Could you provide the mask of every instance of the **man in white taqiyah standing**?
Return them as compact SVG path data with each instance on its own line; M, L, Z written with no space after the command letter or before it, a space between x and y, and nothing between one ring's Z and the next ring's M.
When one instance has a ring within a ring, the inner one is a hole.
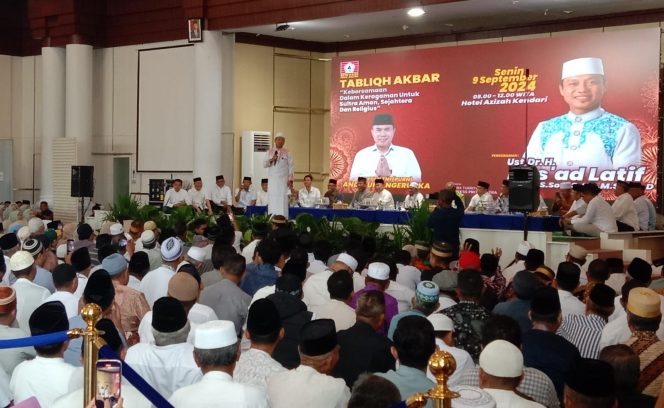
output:
M264 163L264 167L268 168L268 213L274 215L282 215L288 218L288 194L293 182L294 174L294 164L292 155L283 147L285 143L285 137L283 133L279 132L274 139L275 147L267 151Z

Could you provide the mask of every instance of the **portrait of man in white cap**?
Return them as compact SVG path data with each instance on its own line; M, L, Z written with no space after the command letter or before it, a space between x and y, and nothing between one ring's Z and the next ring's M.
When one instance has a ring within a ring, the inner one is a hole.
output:
M607 86L602 59L593 57L572 59L563 64L559 91L564 100L569 106L569 112L565 114L539 123L528 144L526 154L528 158L543 160L547 158L553 158L556 169L576 169L580 167L594 167L601 170L622 168L641 164L641 141L638 129L627 120L604 110L601 105Z
M420 166L416 157L412 150L392 143L396 132L396 127L391 114L376 114L372 122L371 133L374 144L357 152L353 161L349 178L354 180L360 177L411 177L411 181L419 182L422 178Z

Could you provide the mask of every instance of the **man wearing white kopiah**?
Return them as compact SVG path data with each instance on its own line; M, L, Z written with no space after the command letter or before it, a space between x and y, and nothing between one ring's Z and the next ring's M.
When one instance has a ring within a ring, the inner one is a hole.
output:
M421 181L421 170L418 162L412 150L391 143L396 132L396 128L391 114L376 114L372 122L371 133L375 144L359 151L354 158L350 174L350 179L354 180L360 177L410 177L412 181Z
M527 158L542 160L549 158L554 158L556 169L569 169L583 167L595 167L601 169L614 169L641 164L641 143L639 131L633 124L623 118L605 111L601 106L603 96L606 91L606 82L602 60L598 58L580 58L564 62L559 90L561 95L570 108L568 113L540 123L535 130L528 144L527 151Z
M285 135L280 132L276 134L274 141L276 146L267 151L264 161L264 167L268 169L268 213L274 215L282 215L288 217L288 194L292 185L294 177L294 164L292 155L283 147L285 143Z
M424 199L423 195L418 191L419 186L419 182L411 182L409 186L409 194L405 197L404 202L404 207L408 209L414 208L418 208L423 204Z

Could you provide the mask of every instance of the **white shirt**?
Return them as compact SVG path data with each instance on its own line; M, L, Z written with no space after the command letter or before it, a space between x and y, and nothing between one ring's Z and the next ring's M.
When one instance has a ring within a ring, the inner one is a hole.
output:
M413 197L409 194L405 197L404 202L404 207L408 209L420 207L422 204L424 199L423 195L419 192L417 192Z
M129 275L127 286L135 290L140 291L140 283L141 281L139 279L132 275Z
M220 206L223 205L232 205L233 201L231 190L227 185L220 187L215 184L208 192L207 199L211 201L215 204Z
M518 260L513 264L503 270L502 273L505 279L507 284L509 284L513 279L516 274L520 271L525 270L525 261L523 260Z
M350 391L343 380L323 374L308 366L300 365L295 369L275 374L271 378L268 384L268 394L273 408L310 408L315 407L338 408L345 408L350 398Z
M629 193L623 193L615 200L611 207L616 220L631 226L635 231L639 231L639 220L633 198Z
M252 201L256 200L256 194L253 190L249 189L248 191L246 190L237 188L235 191L236 197L238 193L239 190L240 196L240 200L238 201L237 202L236 206L240 208L245 208L248 206L252 205Z
M398 310L400 313L407 310L410 310L412 298L415 296L415 291L412 290L396 281L390 281L389 285L385 292L393 297L397 300L398 304Z
M312 185L308 191L306 187L304 187L298 191L298 202L301 207L306 207L310 208L315 206L315 204L319 203L321 198L321 194L319 189L313 186Z
M46 358L38 356L33 360L25 361L16 367L11 378L10 385L10 389L14 397L16 403L20 402L32 396L36 397L41 407L50 407L53 402L59 397L75 390L83 385L83 369L75 367L66 363L63 358Z
M216 312L209 307L196 302L190 310L188 314L188 319L190 323L190 330L187 341L193 345L195 329L200 324L210 321L217 320ZM141 343L145 343L154 344L154 336L152 330L152 319L153 313L152 311L148 311L141 320L138 330L139 337Z
M134 387L123 379L121 386L121 394L124 401L124 406L134 408L150 408L154 405ZM52 408L71 408L80 406L84 398L83 387L76 390L57 399L51 407Z
M144 343L139 343L134 345L127 350L125 361L163 396L168 399L174 391L197 382L202 378L202 372L195 362L193 356L193 345L188 343L182 343L165 346L160 346Z
M331 299L327 287L327 281L333 272L328 269L313 275L306 279L303 285L303 301L311 311L311 308L325 304Z
M163 204L164 207L170 207L170 208L174 207L174 204L180 203L184 203L191 206L191 201L189 196L187 192L183 188L176 192L172 187L166 193Z
M528 400L519 396L513 391L497 389L487 388L483 388L483 390L490 394L496 402L496 408L544 408L544 406L536 402Z
M453 374L448 379L448 386L454 386L459 385L462 376L467 369L476 367L472 358L468 352L460 348L448 346L443 340L436 338L435 342L440 351L444 351L452 354L456 362L456 368ZM427 369L427 377L436 383L436 380L428 367Z
M645 195L641 195L634 200L634 204L637 211L637 214L639 221L640 230L644 231L655 230L656 228L656 211L653 204Z
M413 151L407 148L395 145L391 145L388 150L384 155L391 171L390 177L410 177L412 181L420 182L422 178L420 166ZM381 154L375 144L358 151L354 158L349 178L355 180L359 177L377 177L376 171Z
M286 371L284 367L267 353L261 350L251 348L242 352L233 372L233 377L234 381L245 384L259 386L266 390L270 378L276 373Z
M36 308L40 305L51 295L49 291L43 287L36 284L24 278L18 278L16 282L12 285L16 292L17 303L16 322L21 329L27 333L30 333L29 322L29 318Z
M391 210L395 210L395 203L391 192L384 188L380 193L375 192L371 200L373 205L374 204L383 209Z
M200 190L196 190L194 187L187 191L187 192L191 205L199 209L206 209L205 201L206 197L205 196L205 192L202 187Z
M398 273L396 277L396 282L401 284L412 290L416 290L417 285L421 280L421 271L414 266L410 265L397 264Z
M576 200L575 200L570 207L570 212L574 210L577 214L576 213L575 217L579 217L584 215L586 211L587 207L587 205L583 199L584 198L580 198Z
M254 239L242 249L241 254L245 257L246 263L247 264L253 262L253 258L255 250L257 245L260 241L259 239Z
M191 407L204 408L230 407L239 408L243 407L252 408L270 407L265 390L258 387L236 383L229 374L221 371L210 371L204 375L200 381L196 383L177 390L168 401L176 408L187 408Z
M579 218L573 217L571 221L574 224L583 223L592 224L600 230L604 232L616 232L618 231L613 212L610 205L599 195L597 195L588 203L585 214Z
M528 158L537 159L554 158L556 170L577 168L583 166L587 168L594 167L601 169L613 169L641 164L641 143L638 129L631 123L622 118L607 112L602 108L580 115L570 113L539 123L528 144L527 151Z
M278 214L288 217L288 203L290 192L288 185L289 181L293 181L294 171L294 162L293 155L285 148L279 149L273 148L266 152L263 164L268 170L268 213L274 215ZM275 151L277 158L276 163L272 164L271 161L275 155Z
M585 305L568 291L558 289L558 293L560 301L562 314L563 318L569 315L573 314L577 314L581 315L585 314Z
M492 209L494 206L494 201L493 197L490 192L486 191L481 197L479 194L475 194L471 199L468 206L468 210L472 208L472 211L478 211L478 207L482 202L485 209L486 210Z
M74 296L75 296L80 299L80 298L83 294L85 288L87 284L88 278L88 277L82 274L77 272L78 285L76 291L74 292Z
M259 289L255 292L253 297L252 297L250 305L254 303L257 300L266 298L270 295L275 293L276 291L276 285L269 285L271 286L266 286Z
M168 284L171 278L175 273L172 268L163 265L158 268L147 273L141 281L140 290L145 296L151 310L155 301L162 297L167 296L168 290Z
M267 206L268 204L268 193L261 188L261 189L257 191L256 196L256 205L259 206Z
M310 311L314 313L317 319L332 319L335 323L336 331L344 330L353 326L356 321L356 311L345 303L335 299L330 299L328 302L322 305L315 306L310 308Z
M70 319L78 314L78 306L79 298L73 294L69 292L65 291L57 291L45 299L43 303L54 301L60 301L64 305L67 314L67 318Z
M313 258L312 254L309 254L309 266L307 270L308 275L309 274L316 274L323 271L328 268L325 262L324 262L317 259Z

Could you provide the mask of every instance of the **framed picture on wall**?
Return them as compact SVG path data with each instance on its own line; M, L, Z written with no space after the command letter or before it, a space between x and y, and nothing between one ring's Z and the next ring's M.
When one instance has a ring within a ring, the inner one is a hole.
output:
M192 43L195 42L203 42L202 33L202 27L201 23L202 19L200 18L189 18L188 21L188 42Z

